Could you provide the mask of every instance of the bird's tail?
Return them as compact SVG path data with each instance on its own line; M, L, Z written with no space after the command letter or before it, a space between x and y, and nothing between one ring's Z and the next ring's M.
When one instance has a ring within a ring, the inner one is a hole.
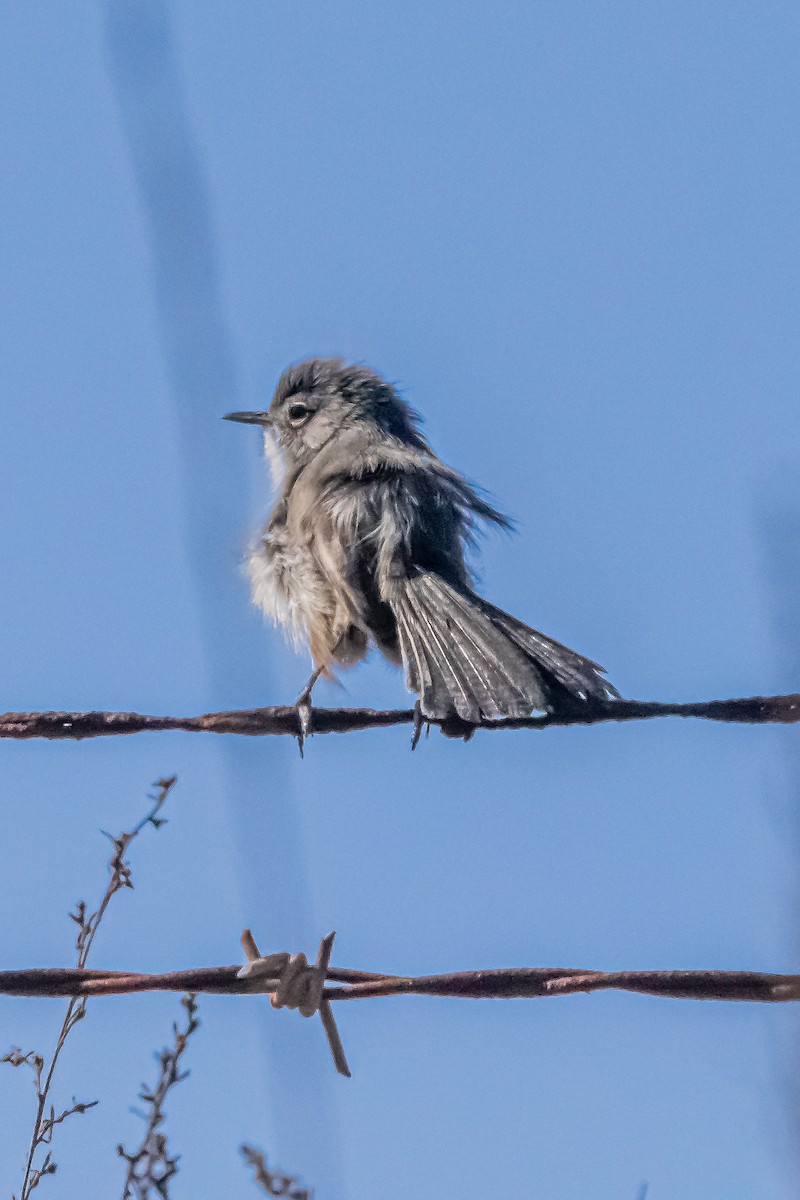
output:
M456 716L473 725L483 720L528 716L532 710L557 711L593 700L608 701L619 695L603 675L602 667L529 627L467 590L452 586L436 573L423 571L397 582L390 603L394 614L409 688L419 695L422 714L441 721Z

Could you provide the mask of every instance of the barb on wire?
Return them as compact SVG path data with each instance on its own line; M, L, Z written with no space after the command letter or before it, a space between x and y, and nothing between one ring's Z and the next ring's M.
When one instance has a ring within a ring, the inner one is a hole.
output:
M275 1009L285 1007L298 1010L307 1019L319 1012L336 1070L349 1079L351 1074L329 1000L323 995L335 934L331 933L321 940L315 967L310 967L304 952L293 955L283 952L262 956L249 928L242 933L241 941L248 961L237 973L237 977L248 980L255 985L252 989L271 993L271 1004Z
M276 735L302 736L303 731L297 707L284 705L257 709L209 713L189 718L140 714L133 712L10 712L0 715L0 738L23 739L79 740L92 737L128 735L142 732L172 730L253 736ZM476 728L491 730L542 730L556 726L589 725L607 722L632 721L666 717L689 717L729 723L787 724L800 722L800 693L781 696L741 698L684 703L626 700L586 703L580 710L496 721L484 721L475 727L452 721L428 722L455 736L464 736ZM414 709L389 710L313 708L313 733L349 733L365 729L420 724Z

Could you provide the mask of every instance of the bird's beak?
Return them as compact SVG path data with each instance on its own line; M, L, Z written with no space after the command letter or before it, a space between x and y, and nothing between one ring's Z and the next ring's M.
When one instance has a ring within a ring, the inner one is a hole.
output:
M258 425L264 427L268 426L272 422L268 412L245 412L227 413L223 419L235 422L241 423Z

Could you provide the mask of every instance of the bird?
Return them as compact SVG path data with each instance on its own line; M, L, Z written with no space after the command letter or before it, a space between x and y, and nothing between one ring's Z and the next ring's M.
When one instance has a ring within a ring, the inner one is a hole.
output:
M482 723L529 716L532 712L561 713L620 698L598 664L523 623L478 595L466 557L481 522L507 529L512 525L466 478L439 459L420 430L420 417L394 386L366 365L336 358L310 358L290 366L280 377L267 411L226 413L225 420L259 426L278 498L247 562L253 602L299 647L308 646L316 669L298 700L302 731L309 726L311 690L318 678L361 662L372 647L405 671L407 686L416 696L416 721L435 722L455 736L465 736Z

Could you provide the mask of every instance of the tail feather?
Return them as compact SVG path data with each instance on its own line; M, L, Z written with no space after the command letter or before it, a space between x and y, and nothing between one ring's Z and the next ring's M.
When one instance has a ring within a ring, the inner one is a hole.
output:
M420 604L412 591L407 597L407 611L402 612L399 623L402 648L410 647L416 669L424 682L420 690L423 706L437 703L437 696L448 695L456 712L463 714L465 720L474 720L475 705L467 671L460 670L460 659L448 652L442 629L438 621L433 619L426 608Z
M570 649L561 643L528 627L508 614L482 600L482 606L497 627L501 629L542 667L549 671L557 682L562 684L575 698L604 700L619 699L619 693L604 676L604 667Z
M564 704L617 697L615 689L603 678L601 667L559 643L531 629L469 591L453 587L435 572L421 572L395 584L389 601L396 620L399 641L409 688L419 695L423 715L443 720L454 715L473 725L483 719L525 716L533 710L549 711Z
M453 593L449 607L442 604L436 588L429 583L436 576L421 576L417 586L407 590L401 642L409 642L416 647L416 659L422 650L451 701L451 709L465 721L476 723L482 718L530 712L531 704L527 697L531 689L536 687L536 679L525 658L506 638L493 628L478 609L458 606L458 593Z
M462 679L457 679L445 658L428 621L421 623L412 602L404 598L399 600L396 609L397 627L401 651L406 670L408 688L419 695L422 712L429 714L438 714L446 704L446 715L462 710L465 720L475 721L476 706Z
M468 661L482 686L485 698L480 704L483 717L519 716L528 714L533 706L544 707L545 698L535 666L491 621L487 621L481 609L476 603L477 598L448 587L437 575L422 575L418 585L431 606L442 606L442 589L446 589L444 608L451 652Z

